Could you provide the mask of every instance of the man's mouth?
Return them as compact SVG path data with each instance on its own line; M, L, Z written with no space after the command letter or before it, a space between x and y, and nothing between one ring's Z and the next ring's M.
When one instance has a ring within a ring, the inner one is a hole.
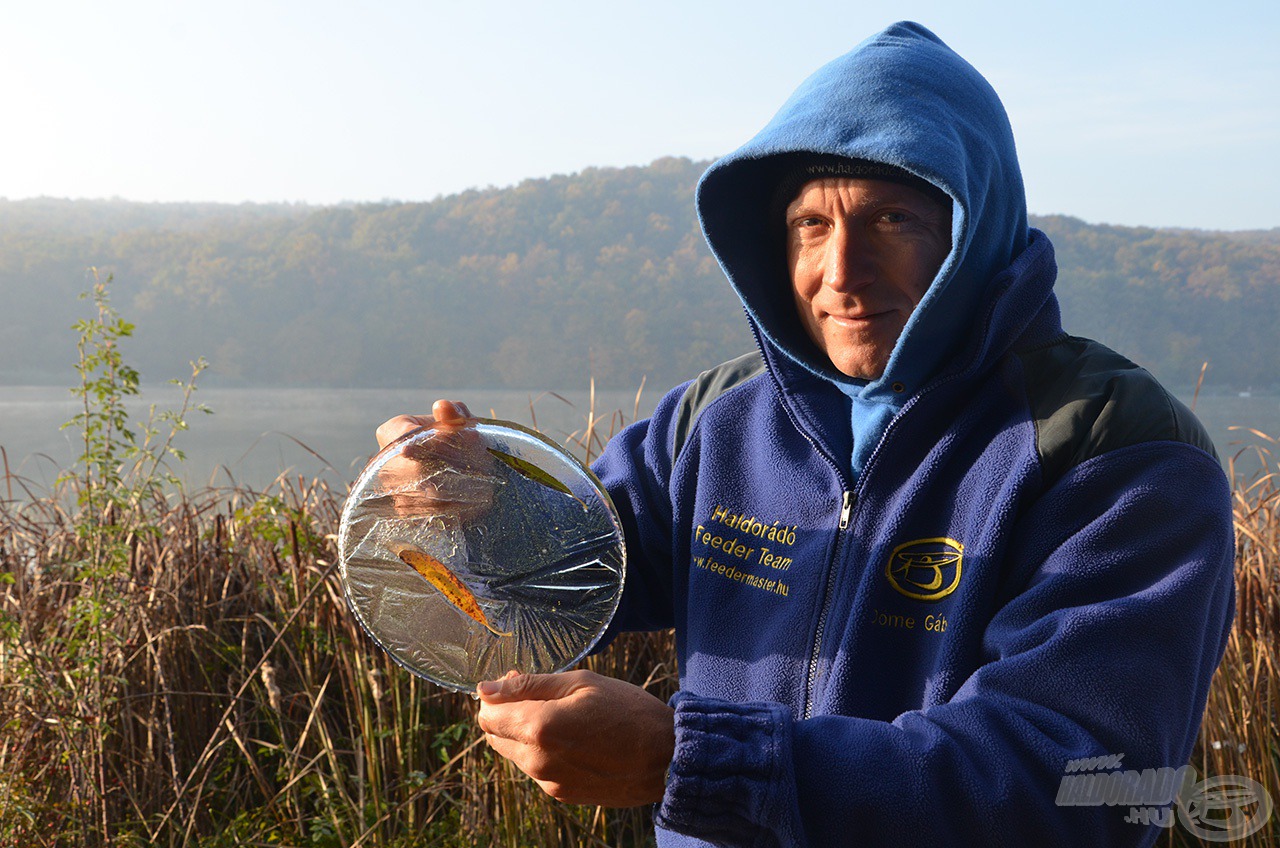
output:
M849 314L827 313L828 319L841 326L856 327L863 326L869 322L888 314L892 310L880 311L862 310L857 312Z

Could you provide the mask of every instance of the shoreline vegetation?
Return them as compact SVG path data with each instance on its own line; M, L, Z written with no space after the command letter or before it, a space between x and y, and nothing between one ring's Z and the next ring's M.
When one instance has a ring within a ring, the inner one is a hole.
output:
M0 383L62 385L66 359L62 336L87 263L116 274L119 301L148 343L127 349L134 365L145 374L181 373L192 350L209 356L208 386L550 387L582 385L590 372L601 387L632 391L644 374L654 386L672 386L754 347L739 304L702 237L691 199L706 163L668 156L642 167L600 168L421 201L314 207L33 200L0 202L0 286L6 294L0 337ZM1059 268L1056 290L1068 330L1117 348L1171 388L1193 384L1203 362L1212 362L1209 386L1239 391L1276 389L1280 345L1280 229L1230 232L1106 225L1059 215L1033 215L1030 222L1050 236Z
M47 492L11 472L5 455L0 467L0 844L64 846L581 846L652 845L650 811L562 806L489 751L474 723L474 700L430 685L400 668L364 635L345 601L337 576L336 532L344 494L320 480L281 477L262 490L186 490L169 471L183 459L176 443L199 407L192 397L203 363L193 363L191 382L179 383L180 406L136 424L124 410L139 378L121 357L119 343L134 331L110 306L106 281L97 278L91 293L97 316L77 324L81 410L72 423L84 449L77 463ZM1280 674L1280 488L1273 473L1235 482L1237 617L1191 762L1201 776L1243 775L1259 782L1280 801ZM669 698L677 684L673 635L626 635L584 665ZM598 414L593 404L566 447L588 461L633 413ZM1177 823L1157 843L1171 847L1201 844ZM1280 832L1275 816L1265 828L1239 844L1268 845ZM1264 468L1275 468L1275 457L1259 447Z
M281 477L266 488L184 490L169 470L183 459L174 439L201 408L191 397L203 363L195 363L176 412L155 412L141 425L129 419L124 402L138 392L138 373L124 363L117 343L134 332L110 307L106 281L96 279L92 293L97 315L78 324L81 411L70 423L82 438L83 454L49 492L14 474L0 452L0 845L425 845L429 846L644 845L652 842L648 809L608 810L560 805L487 749L474 723L475 701L434 686L401 669L365 635L347 605L337 576L336 537L344 495L323 481ZM665 700L675 689L673 637L627 635L583 665L643 685ZM593 406L566 446L587 462L634 413L596 414Z

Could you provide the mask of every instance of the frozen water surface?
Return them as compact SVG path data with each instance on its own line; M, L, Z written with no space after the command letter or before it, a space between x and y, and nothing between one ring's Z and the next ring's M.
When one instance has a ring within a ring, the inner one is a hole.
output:
M621 528L611 501L589 470L542 436L510 423L482 419L464 428L427 428L410 433L380 452L360 475L344 507L339 538L342 578L348 601L367 632L407 669L452 690L473 691L477 682L502 676L509 670L552 673L573 666L599 640L618 606L625 568ZM406 549L427 554L461 582L492 629L513 634L500 637L397 555Z

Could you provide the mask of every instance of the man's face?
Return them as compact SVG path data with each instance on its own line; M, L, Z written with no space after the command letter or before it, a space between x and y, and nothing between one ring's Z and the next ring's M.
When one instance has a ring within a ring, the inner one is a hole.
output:
M915 307L923 297L950 249L951 208L913 187L876 179L831 178L811 181L802 187L786 210L788 261L797 312L810 338L843 374L873 380L883 373L895 343Z

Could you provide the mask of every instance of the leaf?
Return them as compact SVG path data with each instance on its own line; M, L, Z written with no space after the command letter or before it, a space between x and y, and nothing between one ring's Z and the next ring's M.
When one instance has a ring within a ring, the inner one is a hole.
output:
M568 496L579 502L585 511L587 507L586 503L578 497L561 481L532 463L494 448L490 447L486 449L494 456L524 476L538 483Z
M513 632L503 632L496 629L488 622L475 596L458 577L439 561L423 552L408 546L404 546L395 551L401 560L412 567L425 579L437 589L459 610L482 625L497 636L511 636Z

